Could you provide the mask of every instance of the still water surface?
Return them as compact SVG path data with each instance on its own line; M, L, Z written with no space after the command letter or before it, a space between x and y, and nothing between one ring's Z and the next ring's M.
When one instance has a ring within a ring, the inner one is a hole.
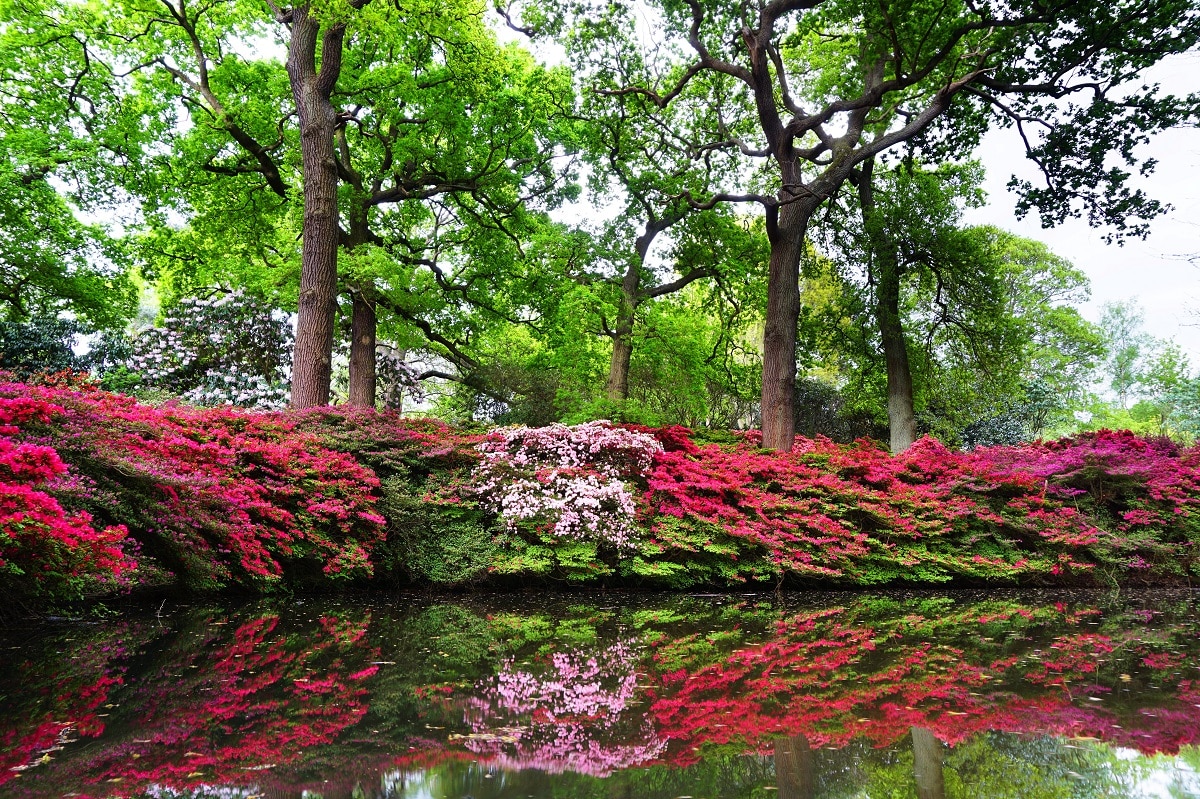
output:
M811 797L1200 797L1200 592L1155 593L962 593L663 596L603 595L291 600L247 605L168 607L155 614L0 635L0 797L387 797L391 799L675 799L807 799Z

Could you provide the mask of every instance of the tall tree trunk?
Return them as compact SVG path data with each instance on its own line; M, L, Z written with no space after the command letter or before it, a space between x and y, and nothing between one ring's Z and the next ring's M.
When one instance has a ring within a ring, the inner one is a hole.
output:
M375 302L374 280L368 278L350 287L352 302L352 317L349 366L348 404L357 407L375 408L377 397L377 313ZM348 229L343 245L348 254L370 242L369 211L365 201L356 196L349 214ZM345 144L344 132L339 132L339 142L342 146L342 168L348 172L352 170L349 151ZM350 183L356 189L360 189L360 182L355 174Z
M377 317L375 307L368 296L361 290L355 289L352 293L352 323L349 371L348 405L370 408L375 408L377 391L376 350Z
M321 25L306 4L293 9L287 71L295 100L301 136L304 211L302 233L302 260L297 325L293 363L291 405L297 409L328 404L329 398L337 283L337 257L339 242L337 195L338 179L333 141L338 117L330 99L341 65L344 25L330 25L321 36ZM320 70L316 65L318 37L322 38Z
M876 312L887 371L887 402L891 452L898 454L908 449L916 439L917 429L914 407L912 375L899 307L900 271L893 248L877 259L877 305Z
M629 374L633 348L633 335L638 307L645 298L641 289L641 271L655 236L682 218L682 214L662 219L649 219L642 233L635 241L633 258L628 265L621 284L621 303L612 337L613 345L609 374L606 384L606 397L610 400L619 402L627 399L629 391Z
M632 313L628 319L620 319L611 338L613 347L610 362L610 367L605 390L607 399L616 402L622 402L628 398L629 390L629 375L633 349L632 337L633 325Z
M791 451L795 436L795 394L797 351L797 330L800 308L799 272L807 226L812 210L809 204L796 201L782 205L778 210L777 223L768 225L771 241L767 293L767 310L764 328L762 397L761 404L763 447L781 451Z
M877 222L873 182L874 158L868 158L863 164L857 187L864 227L869 246L873 277L876 287L876 317L887 371L887 404L889 423L890 448L893 454L898 454L908 449L916 439L917 430L914 406L912 373L900 309L900 285L902 273L897 250L893 242L887 240L887 234Z
M914 756L914 776L917 788L918 799L945 799L945 788L943 770L943 747L932 731L926 728L912 727L911 732Z
M629 375L633 349L633 333L637 308L640 303L639 291L640 285L640 269L641 257L630 264L622 282L621 304L611 338L613 343L609 373L606 385L606 396L609 400L620 402L628 399L629 387Z
M779 799L812 799L815 795L815 757L809 743L804 735L798 734L787 738L778 738L774 740L774 759L777 793Z

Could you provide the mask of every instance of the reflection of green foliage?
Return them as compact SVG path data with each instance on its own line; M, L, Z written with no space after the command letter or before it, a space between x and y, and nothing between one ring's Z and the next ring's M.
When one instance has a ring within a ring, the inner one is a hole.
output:
M948 751L945 773L948 793L957 797L986 799L1067 799L1074 797L1119 797L1129 795L1111 768L1117 760L1110 747L1067 742L1053 737L1020 737L1008 735L989 734L976 737Z
M703 763L680 769L659 765L619 772L603 779L570 773L552 775L535 770L506 773L498 780L485 766L475 763L450 762L418 776L410 786L412 792L401 794L402 799L415 799L422 796L449 797L469 796L478 799L612 799L619 797L635 797L639 799L676 799L686 796L738 799L777 799L776 792L762 790L772 779L771 762L768 758L749 756L738 753L724 753L707 758Z

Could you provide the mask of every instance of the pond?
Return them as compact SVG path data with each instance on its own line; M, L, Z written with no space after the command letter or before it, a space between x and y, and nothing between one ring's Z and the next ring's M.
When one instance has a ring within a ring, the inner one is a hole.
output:
M0 797L88 796L488 799L559 797L575 799L798 799L810 797L1200 797L1200 592L1147 593L916 593L753 595L524 594L462 598L390 597L276 600L245 605L170 606L99 622L67 624L0 635Z

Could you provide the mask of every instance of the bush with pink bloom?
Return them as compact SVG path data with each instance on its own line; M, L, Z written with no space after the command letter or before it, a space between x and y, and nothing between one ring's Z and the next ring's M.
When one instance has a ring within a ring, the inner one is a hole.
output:
M627 480L645 475L662 447L654 437L642 432L613 426L604 420L570 427L559 425L540 428L516 428L496 433L479 445L484 457L475 472L476 490L486 505L502 517L511 533L532 525L556 538L590 541L620 549L631 547L640 534L636 523L637 505Z

